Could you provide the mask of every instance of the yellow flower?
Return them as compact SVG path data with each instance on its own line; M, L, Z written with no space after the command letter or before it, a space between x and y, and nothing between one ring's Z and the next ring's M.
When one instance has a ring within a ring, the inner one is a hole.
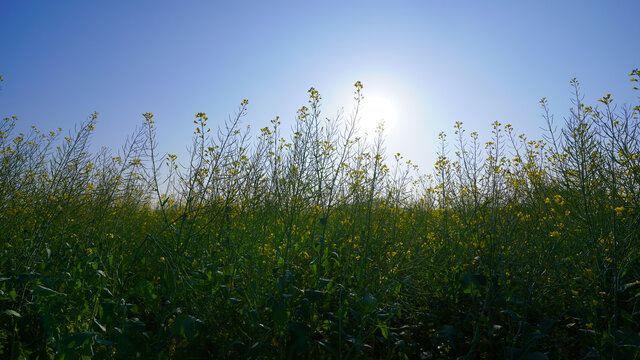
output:
M625 209L623 206L619 206L621 207L617 207L613 210L615 211L617 216L622 216L622 214Z
M86 251L88 254L93 254L93 252L92 248L87 248Z
M563 206L564 204L564 200L561 195L555 195L554 198L555 202L560 205Z
M166 261L165 257L160 257L159 260L160 263L164 263Z

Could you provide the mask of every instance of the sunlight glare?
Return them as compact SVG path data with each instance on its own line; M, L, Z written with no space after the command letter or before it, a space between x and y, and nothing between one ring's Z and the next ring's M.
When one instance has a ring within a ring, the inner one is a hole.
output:
M361 114L359 117L359 126L362 132L367 134L370 136L375 136L375 132L376 128L381 121L383 122L385 132L391 129L395 123L397 119L396 111L392 103L384 97L375 96L367 97L366 95L361 104Z

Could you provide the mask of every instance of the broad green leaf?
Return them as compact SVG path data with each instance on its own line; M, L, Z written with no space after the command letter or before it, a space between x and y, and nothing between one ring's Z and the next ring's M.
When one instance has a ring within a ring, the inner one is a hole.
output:
M17 312L15 310L7 309L9 310L5 310L4 313L10 316L15 317L21 317L21 315Z
M325 295L323 291L315 290L304 290L304 294L307 299L311 302L313 302L321 300L324 296Z
M79 333L73 334L61 340L61 343L64 344L67 349L69 349L84 345L90 343L95 337L96 333L92 332L83 332Z
M361 303L363 307L365 312L369 312L374 310L377 307L378 301L375 297L368 293L364 296L364 297L360 299L360 303Z
M541 352L531 352L523 355L520 359L525 360L547 360L549 359L547 355Z
M380 330L384 339L388 339L389 337L389 327L384 323L380 323L379 322L378 327Z
M198 333L199 329L204 323L200 320L193 316L184 314L175 319L170 331L174 334L179 335L188 340L190 340L196 337Z
M323 288L327 285L333 281L330 279L323 278L319 278L318 281L320 287Z

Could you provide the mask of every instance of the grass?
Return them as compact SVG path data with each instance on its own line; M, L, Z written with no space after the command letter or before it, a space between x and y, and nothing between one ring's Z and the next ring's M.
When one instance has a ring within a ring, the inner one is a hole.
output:
M614 106L610 94L600 99L599 107L583 105L578 82L573 80L574 107L559 129L541 101L548 128L544 139L532 141L509 126L494 122L490 141L481 145L478 134L468 132L456 122L452 141L442 132L438 159L432 175L422 175L409 160L385 154L383 130L370 142L357 137L356 126L363 85L355 84L356 107L352 116L330 120L321 117L319 92L309 89L309 103L299 110L294 130L286 137L277 118L253 135L240 123L249 103L242 101L235 117L211 132L206 114L197 113L189 158L158 154L152 113L144 114L143 124L116 154L106 149L93 154L87 150L97 117L95 113L66 138L59 132L15 134L15 118L4 119L0 127L0 357L13 359L142 358L175 359L220 358L397 358L414 359L461 358L560 359L591 358L633 359L640 358L640 208L640 107ZM637 69L630 74L632 82L640 78Z

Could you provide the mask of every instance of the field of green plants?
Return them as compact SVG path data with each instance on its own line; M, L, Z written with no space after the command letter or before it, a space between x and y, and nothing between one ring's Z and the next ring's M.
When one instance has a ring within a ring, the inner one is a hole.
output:
M488 143L456 122L451 135L439 134L439 157L430 176L399 155L386 154L382 130L372 141L357 137L357 120L363 84L356 82L354 112L331 120L321 115L321 95L311 88L307 104L299 109L294 129L283 129L277 118L258 132L241 123L249 102L243 100L234 118L212 130L204 113L195 114L193 139L187 159L159 153L153 116L150 112L120 150L89 151L97 113L71 133L31 131L17 134L15 116L0 123L0 359L206 359L210 358L467 359L640 359L640 105L617 105L609 94L593 105L583 104L579 83L573 79L574 105L562 122L554 121L543 98L541 124L547 128L543 139L529 139L509 125L493 123ZM640 70L629 74L634 86L640 79Z

